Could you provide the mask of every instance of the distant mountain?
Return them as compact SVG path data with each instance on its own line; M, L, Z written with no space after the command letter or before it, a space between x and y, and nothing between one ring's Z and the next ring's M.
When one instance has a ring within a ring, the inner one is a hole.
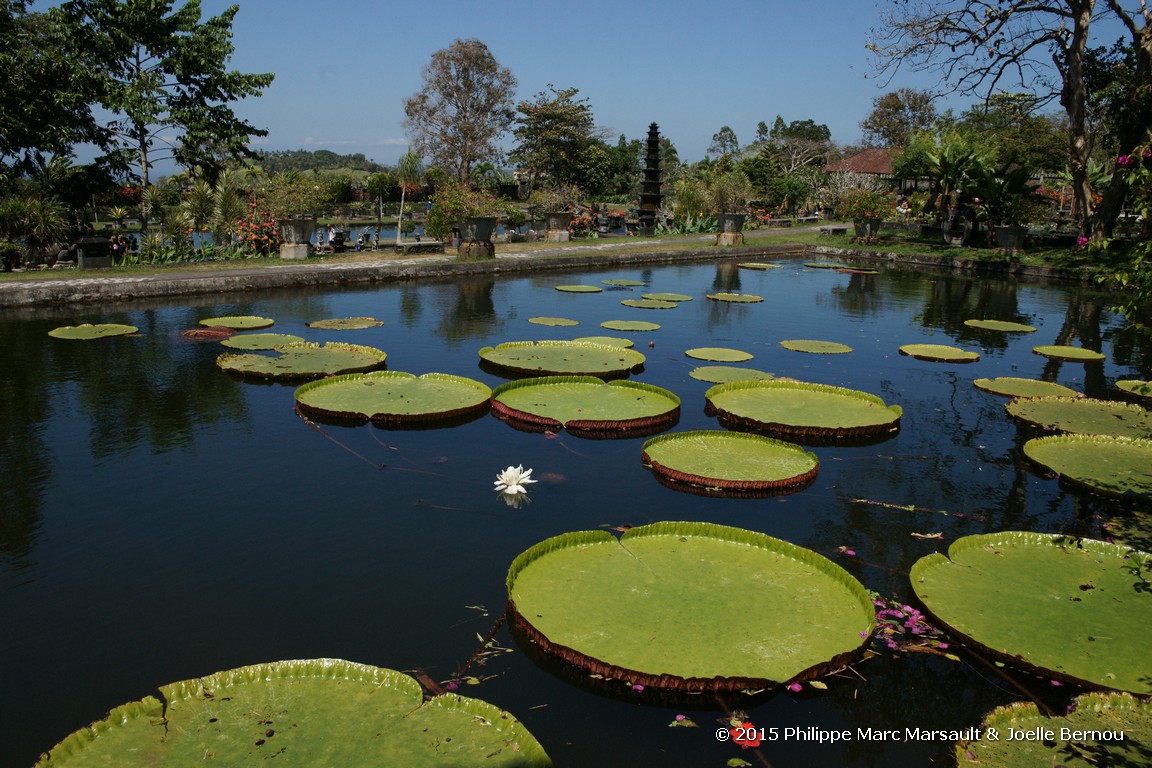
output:
M386 167L366 158L362 153L343 155L327 150L311 150L279 150L262 152L254 162L259 165L268 173L273 173L291 170L351 170L373 172L383 171Z

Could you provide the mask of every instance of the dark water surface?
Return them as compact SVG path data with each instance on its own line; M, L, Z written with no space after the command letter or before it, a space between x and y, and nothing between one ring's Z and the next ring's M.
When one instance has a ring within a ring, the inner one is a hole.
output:
M1150 352L1106 308L1108 297L1084 290L888 270L877 276L839 274L783 260L784 270L739 271L733 262L385 286L358 290L250 294L184 305L161 303L85 307L0 318L4 360L0 368L0 766L28 766L68 733L167 683L268 660L333 657L450 679L504 609L506 568L519 551L560 532L663 520L703 520L760 531L825 553L882 595L908 597L907 572L914 561L964 535L1013 529L1101 535L1100 523L1118 507L1066 489L1025 463L1020 447L1031 434L1005 416L1005 400L974 389L975 377L1043 377L1095 396L1111 397L1116 378L1149 378ZM798 494L763 500L704 498L664 488L640 465L641 438L597 441L516 431L490 415L449 429L392 431L369 426L310 426L293 413L293 386L244 383L217 370L218 343L189 343L179 334L204 317L252 313L276 319L273 331L376 346L386 351L391 371L456 373L496 386L505 380L478 367L478 349L505 341L607 335L630 337L649 360L635 379L667 387L684 400L678 430L718 427L704 412L705 383L692 378L684 349L703 346L735 347L755 354L748 366L796 378L868 391L905 410L899 435L871 446L814 447L821 463L816 483ZM721 766L731 757L757 758L713 737L721 710L709 696L672 704L634 695L626 686L601 688L537 658L503 628L495 637L510 651L468 671L484 681L460 691L503 707L526 724L558 765ZM976 725L988 708L1023 697L1004 677L966 656L961 663L915 653L906 658L876 657L829 681L830 689L736 701L759 727L956 729ZM824 746L795 739L762 747L772 766L951 764L952 744L861 742ZM510 509L491 491L496 471L517 463L535 469L530 505ZM80 343L49 338L50 328L84 322L125 322L141 328L138 336ZM953 344L983 354L971 366L925 362L898 355L900 344ZM1059 363L1031 353L1032 345L1059 343L1101 349L1108 359L1100 364ZM618 304L648 291L689 293L696 299L672 310L640 310ZM847 355L812 355L783 350L778 341L799 338L837 341L855 348ZM643 278L649 287L592 294L561 294L554 285ZM376 316L384 327L346 332L311 330L305 322L344 316ZM968 318L1010 319L1039 327L1035 334L990 334L963 327ZM648 320L664 325L652 333L621 333L598 327L608 319ZM716 289L759 294L761 304L725 304L704 299ZM1060 706L1072 692L1022 674L1016 677ZM575 328L549 328L527 322L538 314L580 320ZM694 719L701 728L668 728L678 713ZM912 533L944 532L944 541L918 539ZM942 512L898 510L861 499Z

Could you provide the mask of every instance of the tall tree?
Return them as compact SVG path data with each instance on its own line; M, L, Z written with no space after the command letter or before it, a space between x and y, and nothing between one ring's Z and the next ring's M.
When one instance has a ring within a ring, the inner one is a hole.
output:
M725 125L713 136L707 151L723 157L734 155L739 151L739 143L736 135L733 130L729 126Z
M515 116L513 99L517 83L510 70L500 65L483 42L475 39L455 41L452 45L433 54L431 61L422 69L423 89L405 101L405 126L416 152L449 170L461 184L467 184L474 164L481 161L499 162L501 153L497 142L512 124Z
M1116 173L1098 208L1094 206L1088 172L1090 149L1088 114L1089 95L1084 64L1097 17L1103 12L1117 20L1129 39L1137 61L1128 97L1145 105L1152 86L1152 7L1143 0L1132 10L1124 9L1121 0L1050 0L1041 3L1028 0L891 0L870 45L881 73L893 74L902 66L937 72L952 90L985 98L1007 86L1033 91L1042 100L1058 99L1067 116L1069 165L1078 209L1084 213L1083 228L1095 238L1109 234L1128 188L1122 174ZM1130 154L1147 135L1147 119L1119 137L1120 152Z
M899 88L874 98L873 110L860 124L866 142L889 148L901 148L906 146L912 134L932 128L937 120L932 94L927 91L908 88Z
M1034 174L1044 172L1062 172L1067 166L1066 131L1058 115L1035 114L1035 97L1029 94L996 93L986 102L974 106L962 114L955 127L962 132L971 134L974 142L990 146L993 164L1000 169L1016 167L1023 168Z
M779 114L768 134L768 140L762 151L767 151L783 176L788 176L807 166L819 166L824 164L832 149L830 129L824 124L817 124L811 119L799 120L786 124Z
M575 88L556 89L549 83L547 90L537 93L532 101L521 101L517 107L519 112L513 132L519 144L510 154L510 159L533 177L547 177L551 183L558 185L578 184L581 173L580 160L593 137L594 123L591 108L586 98L575 98L579 91Z
M62 33L63 55L83 63L100 77L94 101L111 115L102 126L108 132L112 151L103 161L120 170L132 169L143 186L149 185L149 169L157 160L169 158L214 180L225 158L253 157L247 145L251 137L268 135L236 115L231 103L249 96L257 96L275 79L273 74L246 74L226 68L233 51L231 27L239 6L233 5L217 16L202 20L199 0L189 0L176 9L172 0L69 0L50 12Z
M45 165L50 155L68 155L76 144L89 143L105 147L105 135L98 127L89 106L97 90L95 73L71 57L61 54L57 31L46 14L27 12L26 3L13 0L0 0L0 72L4 73L4 87L0 89L0 174L33 172Z

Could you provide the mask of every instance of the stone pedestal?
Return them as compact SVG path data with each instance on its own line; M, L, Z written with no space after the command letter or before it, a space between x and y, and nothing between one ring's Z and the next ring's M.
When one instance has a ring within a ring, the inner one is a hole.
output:
M457 256L459 260L470 260L495 259L495 246L491 241L471 240L462 240L457 248Z
M745 241L743 232L719 232L716 237L716 245L721 246L744 245Z
M549 242L569 242L571 237L570 231L566 229L556 229L558 230L549 229L546 233L545 240Z
M310 256L311 249L309 244L305 243L283 243L280 247L280 258L289 260L306 259Z
M113 266L109 239L99 236L81 238L77 243L78 267L82 269L103 268L109 268Z

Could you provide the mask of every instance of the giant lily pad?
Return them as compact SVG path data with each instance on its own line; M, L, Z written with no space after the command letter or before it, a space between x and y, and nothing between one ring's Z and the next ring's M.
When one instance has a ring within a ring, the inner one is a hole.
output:
M371 317L348 317L344 318L334 318L316 321L308 323L308 327L329 330L356 330L382 326L383 322Z
M138 333L138 327L122 324L82 324L78 326L67 326L55 328L49 331L47 334L55 338L77 340L89 340Z
M1129 766L1146 765L1152 757L1152 702L1119 692L1090 692L1077 697L1066 714L1056 717L1041 712L1034 702L1016 702L996 708L986 716L979 728L965 730L970 737L956 743L957 765L984 768L1023 768L1027 766L1061 766L1065 768L1094 768L1100 766ZM1031 734L1036 737L1008 739L1010 732Z
M675 301L665 301L650 299L627 299L620 302L622 305L635 308L650 309L668 309L675 308L680 305Z
M783 269L782 265L760 262L743 262L736 265L740 268L762 271L772 269Z
M720 362L741 362L749 360L754 357L752 354L739 350L727 348L703 347L690 349L685 351L686 356L696 359Z
M278 355L242 354L223 353L217 359L217 364L221 369L248 377L286 380L315 378L321 376L376 370L385 366L386 353L373 347L333 342L322 344L305 342L277 347Z
M1115 386L1122 391L1141 398L1152 398L1152 382L1136 380L1119 380L1115 382Z
M1049 471L1053 472L1072 484L1109 495L1152 502L1152 440L1096 435L1069 434L1040 437L1026 442L1023 449L1026 456Z
M484 347L478 353L485 362L502 369L519 373L553 375L578 375L609 376L623 374L640 367L645 361L645 356L635 350L612 346L580 342L560 341L521 342L504 342L495 347Z
M656 323L641 321L610 320L600 323L601 327L611 330L630 332L641 332L658 330L662 327Z
M834 270L849 269L852 267L847 264L836 262L807 262L803 265L808 268Z
M555 290L563 292L578 293L597 293L602 292L603 289L598 286L588 285L560 285L555 286Z
M1056 383L1024 378L1012 377L999 377L994 379L980 378L973 380L974 387L990 393L1011 397L1022 397L1026 398L1047 396L1068 397L1077 396L1076 391Z
M506 383L496 388L491 397L493 412L499 416L515 421L546 428L565 428L576 434L587 433L599 435L615 432L626 434L648 434L671 426L679 417L680 399L669 391L652 385L629 381L604 382L592 376L559 376L527 379Z
M766 381L740 381L714 386L705 393L706 400L724 421L739 428L767 431L774 434L804 438L829 438L836 439L866 437L889 434L897 431L902 412L899 405L886 406L881 398L861 391L819 384L774 379Z
M250 333L230 336L220 341L221 345L230 348L253 351L264 350L272 350L278 347L290 344L305 342L304 338L290 334L272 333Z
M911 569L911 582L916 594L941 625L1002 660L1067 682L1146 694L1152 693L1152 656L1148 652L1147 627L1152 626L1152 573L1141 565L1146 562L1152 565L1152 555L1109 543L1061 535L1012 531L963 537L950 545L947 557L937 552L920 559Z
M553 317L546 317L540 316L528 318L528 322L545 326L568 327L579 325L579 321L565 318Z
M376 371L330 377L302 385L295 392L296 403L304 412L325 416L388 423L418 422L443 420L481 411L487 408L491 390L488 386L472 379L441 373L428 373L418 377L410 373L395 371Z
M598 344L610 346L616 346L624 348L633 348L634 344L630 339L608 336L590 336L586 337L578 337L572 341Z
M707 523L667 522L631 528L619 539L602 530L563 534L533 546L513 560L506 581L515 625L546 651L594 673L651 688L686 690L740 690L770 686L812 677L838 667L859 653L874 624L874 609L864 588L848 573L819 554L760 533Z
M980 354L947 345L925 344L907 344L899 348L900 354L922 360L938 362L965 363L977 362L980 358Z
M815 455L797 445L754 434L712 430L699 430L659 436L645 442L641 456L643 464L674 487L682 484L697 489L746 492L781 491L797 490L811 483L817 475L818 461Z
M721 292L714 294L706 294L707 298L714 301L737 303L755 303L764 302L763 298L757 295L749 294L741 294Z
M693 300L692 296L680 293L647 293L642 295L642 299L670 302L685 302Z
M1152 413L1136 404L1126 403L1089 398L1063 397L1039 397L1014 400L1006 404L1006 410L1014 418L1029 425L1080 434L1095 434L1141 438L1152 438Z
M1009 333L1026 333L1035 332L1038 328L1028 325L1009 321L991 320L970 319L963 322L965 326L976 329Z
M219 326L231 328L237 330L254 330L266 328L274 325L274 319L256 316L226 316L203 319L199 321L199 325L208 327Z
M421 688L414 679L397 671L332 659L316 659L258 664L164 686L153 696L115 708L105 719L69 735L37 763L38 768L78 766L114 766L122 768L216 764L230 766L277 764L276 756L296 765L314 768L372 765L436 766L451 765L548 766L552 763L535 738L508 713L482 701L447 693L423 701Z
M1076 362L1092 362L1105 360L1105 355L1099 352L1083 348L1061 345L1043 345L1033 347L1033 353L1055 359Z
M771 379L775 378L773 374L759 370L732 366L699 366L688 373L690 377L703 381L713 383L725 383L733 381Z
M794 351L816 354L842 354L854 351L850 346L836 342L815 340L796 340L785 340L778 342L782 347Z

